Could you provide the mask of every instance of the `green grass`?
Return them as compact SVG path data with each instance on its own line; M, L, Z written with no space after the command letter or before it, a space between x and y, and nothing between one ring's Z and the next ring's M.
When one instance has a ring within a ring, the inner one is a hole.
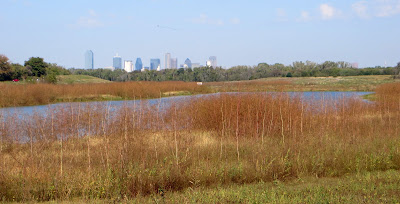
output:
M78 97L60 97L56 99L56 102L85 102L102 101L118 101L125 100L127 99L122 97L106 94L102 94L104 95L89 95Z
M58 82L56 83L61 84L74 84L91 83L111 83L111 81L106 80L91 76L85 75L59 75L61 76L57 76Z
M92 203L107 203L111 202L134 203L400 203L400 172L395 170L388 171L366 172L358 174L354 174L333 178L319 178L313 177L299 178L293 181L285 182L278 181L270 182L260 182L251 184L224 186L216 186L209 188L190 188L181 192L163 192L163 196L161 196L161 188L159 194L154 194L150 196L139 196L131 200L125 200L122 198L118 200L82 200L80 199L61 202L64 203L86 203L90 201ZM46 203L59 203L59 201L52 201Z
M358 76L336 77L312 77L298 78L294 78L294 84L308 86L322 89L326 88L342 90L357 91L373 91L377 85L394 82L397 81L393 79L393 76L387 75L373 75L371 76Z
M217 187L209 189L190 189L183 192L175 193L165 193L164 200L168 203L400 203L400 171L390 170L392 171L367 173L352 175L336 178L306 178L288 182L283 182L277 181L270 183L265 183L261 182L256 184L236 185L225 187ZM154 200L163 201L162 197L158 195L154 195L151 197L144 197L133 200L133 202L144 203L142 202L154 203Z

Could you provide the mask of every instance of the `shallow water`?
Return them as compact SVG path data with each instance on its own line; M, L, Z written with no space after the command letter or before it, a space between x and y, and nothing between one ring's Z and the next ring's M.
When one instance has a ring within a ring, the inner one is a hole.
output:
M140 107L142 105L153 105L157 106L159 105L164 109L175 102L185 101L185 100L202 97L215 96L222 94L244 94L247 92L230 92L226 93L203 94L199 95L179 96L152 99L133 100L113 101L87 102L76 102L60 103L45 105L35 106L17 107L1 108L0 112L3 112L5 116L10 115L28 116L34 113L46 115L47 110L52 109L63 108L72 106L76 107L95 106L101 105L106 106L112 110L119 107L123 105L134 106ZM342 98L366 95L373 92L283 92L293 96L299 96L305 99L310 101L329 100L337 100ZM259 92L259 94L274 94L278 92Z

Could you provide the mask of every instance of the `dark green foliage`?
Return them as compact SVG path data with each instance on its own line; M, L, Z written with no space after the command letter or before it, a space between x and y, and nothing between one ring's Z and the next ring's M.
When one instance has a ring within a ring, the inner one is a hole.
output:
M54 83L57 81L56 75L69 75L70 71L54 63L48 63L44 62L43 58L35 57L31 57L27 62L26 60L24 66L16 63L10 63L5 55L0 55L0 81L7 81L15 79L36 82L35 78L44 76L47 82Z
M46 75L46 69L48 66L48 64L44 62L43 58L37 57L31 57L27 62L26 60L24 66L30 66L32 68L32 72L33 76L40 77L43 75Z
M10 64L9 60L6 56L2 55L0 55L0 81L9 80L11 79L12 72L12 68Z
M57 82L57 76L55 72L51 72L47 74L45 78L45 80L49 83L56 84Z

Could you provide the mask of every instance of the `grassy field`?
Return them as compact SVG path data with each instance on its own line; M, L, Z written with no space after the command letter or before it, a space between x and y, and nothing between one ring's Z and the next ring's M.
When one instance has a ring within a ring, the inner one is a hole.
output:
M57 76L58 84L76 84L93 83L113 83L110 81L106 80L91 76L85 75L59 75L61 76Z
M300 178L290 181L282 182L278 180L271 182L261 182L250 184L222 186L217 186L205 188L199 187L190 188L180 192L159 192L149 196L139 196L133 199L127 200L86 200L74 199L70 201L57 201L45 202L46 204L57 203L110 203L114 202L129 203L289 203L389 203L400 203L400 172L395 170L390 170L383 172L364 172L356 174L351 174L340 177L321 178L311 177Z
M205 85L210 86L214 92L235 92L239 91L246 92L273 91L374 91L377 86L382 84L395 82L400 80L393 79L393 76L385 75L380 75L378 76L359 76L337 77L303 77L295 78L297 77L289 78L269 78L249 81L229 82L215 82L205 83Z
M323 178L310 177L300 178L291 181L283 182L278 180L273 182L261 182L253 184L236 185L228 186L216 186L212 188L191 188L181 192L165 193L162 197L159 193L148 197L138 197L129 202L136 203L232 203L400 203L400 171L391 170L384 172L364 172L357 174L346 175L341 177Z

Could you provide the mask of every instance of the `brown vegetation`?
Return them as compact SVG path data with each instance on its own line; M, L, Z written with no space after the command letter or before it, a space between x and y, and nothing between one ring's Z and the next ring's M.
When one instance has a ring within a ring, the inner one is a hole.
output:
M385 75L381 76L357 76L335 77L295 77L273 78L269 78L246 81L224 82L208 82L204 84L216 92L254 92L277 91L374 91L379 85L387 83L392 83L396 81L392 76Z
M58 102L85 101L96 100L107 100L102 96L107 95L111 98L123 99L154 98L160 97L164 92L179 91L186 91L190 93L203 93L207 92L206 87L196 85L196 83L178 82L126 82L122 83L96 84L78 84L64 85L42 84L32 84L20 85L4 84L0 83L0 107L23 106L47 104Z
M46 114L34 114L29 117L22 118L17 114L12 116L0 111L1 148L0 161L0 200L13 201L24 201L63 200L78 197L86 199L123 199L160 192L182 190L182 189L235 183L239 184L260 181L284 180L306 176L339 176L349 173L380 170L400 169L400 129L399 84L381 86L377 91L377 102L369 103L356 98L344 98L337 100L322 99L313 101L307 100L300 96L292 97L285 93L269 94L221 94L188 100L165 107L140 103L118 107L96 104L70 104L58 109L48 109Z

